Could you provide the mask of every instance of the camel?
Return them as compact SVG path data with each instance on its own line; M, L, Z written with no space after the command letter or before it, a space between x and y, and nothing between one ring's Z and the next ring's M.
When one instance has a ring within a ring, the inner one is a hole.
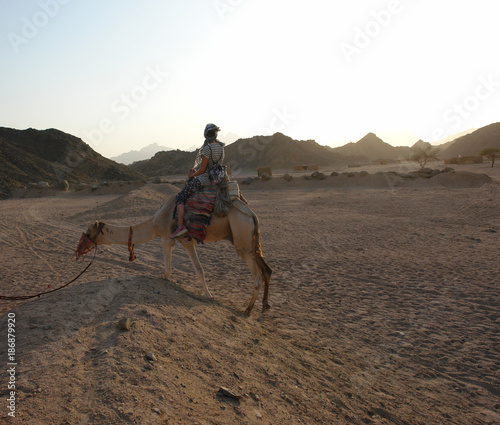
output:
M90 241L91 246L117 244L128 245L132 261L133 257L133 244L144 243L157 237L161 237L161 243L164 255L164 276L167 280L171 277L172 267L171 261L172 255L172 248L176 241L180 242L186 251L193 265L196 274L201 283L207 297L213 298L207 286L204 275L204 271L197 255L195 247L196 241L183 237L175 239L170 238L170 234L174 231L177 225L173 218L173 213L175 206L175 195L171 195L152 217L141 223L129 227L115 226L98 221L93 223L88 229L85 235ZM233 202L232 206L227 216L219 217L213 214L207 230L205 242L212 242L227 240L233 244L239 256L247 263L254 280L254 290L250 301L245 311L246 316L250 315L263 283L264 283L263 305L263 312L270 308L268 300L270 279L272 271L265 261L261 250L259 222L257 216L241 198L237 198Z

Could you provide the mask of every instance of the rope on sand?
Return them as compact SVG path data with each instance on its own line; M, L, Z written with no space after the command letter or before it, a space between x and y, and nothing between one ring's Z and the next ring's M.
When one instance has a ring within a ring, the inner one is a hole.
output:
M39 297L47 294L55 292L68 286L75 281L86 272L88 268L92 265L96 256L97 250L96 248L92 259L86 267L74 278L60 287L53 289L44 291L33 295L11 296L6 296L0 295L0 300L13 301L22 300L26 300ZM82 254L86 255L89 251L83 253L77 249L72 258L76 256L77 260ZM48 285L47 288L50 288L53 282L57 279L61 272L54 278L51 284ZM66 265L61 271L65 269L69 261Z

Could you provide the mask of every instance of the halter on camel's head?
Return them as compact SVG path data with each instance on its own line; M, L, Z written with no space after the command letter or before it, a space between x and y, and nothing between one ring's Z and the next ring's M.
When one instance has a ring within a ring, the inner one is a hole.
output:
M97 245L96 240L97 236L101 233L103 228L105 224L99 221L95 221L89 228L86 233L82 233L80 240L76 249L75 254L76 260L83 256L83 260L88 253Z

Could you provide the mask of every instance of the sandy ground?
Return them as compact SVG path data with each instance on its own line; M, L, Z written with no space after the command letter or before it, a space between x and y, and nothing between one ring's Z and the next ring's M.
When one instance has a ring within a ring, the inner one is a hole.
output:
M259 303L250 317L242 315L252 291L250 273L228 242L202 245L198 250L214 300L205 299L183 249L175 245L172 281L162 279L162 253L158 239L136 247L137 262L129 263L126 246L100 247L94 263L78 281L63 290L25 302L1 302L0 337L0 423L77 425L91 424L500 424L500 304L498 280L500 241L500 182L498 170L481 166L459 169L492 175L493 180L485 181L476 175L462 174L400 185L391 180L333 179L317 181L275 179L240 187L260 219L264 254L273 271L270 298L272 309L262 315ZM88 262L76 263L70 259L82 231L95 219L126 226L147 219L177 187L164 183L113 193L113 188L97 193L73 193L0 201L1 295L28 294L56 287L78 274ZM15 318L15 353L8 359L9 318ZM8 417L9 384L14 384L15 418ZM223 386L242 398L231 398L217 393ZM119 328L118 321L130 317L130 331ZM8 375L13 366L15 382Z

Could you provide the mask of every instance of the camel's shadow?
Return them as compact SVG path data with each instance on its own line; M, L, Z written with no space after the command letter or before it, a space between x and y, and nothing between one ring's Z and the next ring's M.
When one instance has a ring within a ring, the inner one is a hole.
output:
M138 331L137 323L148 323L148 318L161 316L165 321L166 329L170 322L175 323L192 316L189 312L193 309L204 312L208 309L215 309L222 318L237 317L244 321L247 316L237 309L201 295L196 294L170 281L149 276L131 276L86 283L32 300L18 306L1 317L1 321L6 323L8 318L15 314L16 326L16 352L19 359L35 356L59 346L65 341L79 341L91 347L99 347L99 352L115 346L120 335L128 331L120 327L119 321L128 316L131 320L130 332ZM0 339L7 340L7 325L0 328ZM0 356L6 357L8 347L4 343L0 347ZM205 314L212 314L209 310Z

